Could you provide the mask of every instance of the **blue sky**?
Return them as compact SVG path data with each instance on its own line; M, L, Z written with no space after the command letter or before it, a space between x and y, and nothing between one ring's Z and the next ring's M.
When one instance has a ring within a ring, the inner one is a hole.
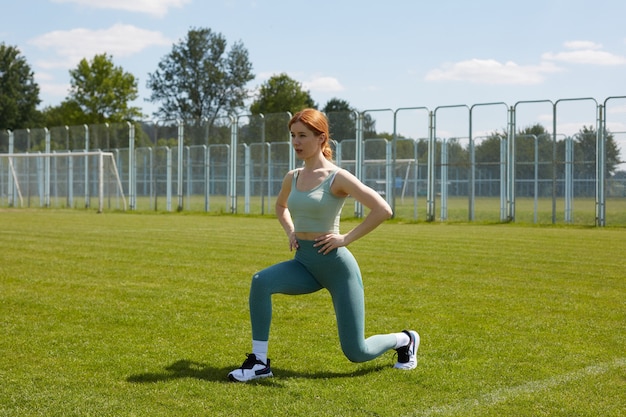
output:
M274 74L285 73L303 84L321 108L332 97L344 99L359 110L426 106L431 109L439 106L499 102L514 105L518 101L550 100L590 97L601 103L608 97L626 96L626 3L622 0L530 0L514 2L484 0L422 1L317 0L309 2L270 0L3 0L0 42L18 47L31 66L41 90L42 105L57 105L66 97L69 84L68 70L75 68L79 60L105 52L113 56L114 63L138 77L140 98L136 103L148 115L157 108L144 100L151 94L145 87L148 73L155 71L160 60L194 27L206 27L225 36L229 45L240 40L248 51L256 78L249 85L254 89ZM613 131L626 131L626 100L616 100L611 107ZM563 103L563 108L582 106L589 115L584 123L595 123L589 103ZM537 112L549 115L549 107L543 107ZM572 120L572 125L580 128L580 120Z

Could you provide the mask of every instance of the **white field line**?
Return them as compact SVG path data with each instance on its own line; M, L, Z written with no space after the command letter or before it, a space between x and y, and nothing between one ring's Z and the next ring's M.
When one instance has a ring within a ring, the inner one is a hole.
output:
M575 371L543 380L536 381L532 381L522 385L506 388L498 389L474 399L465 400L457 403L433 407L425 410L417 410L405 416L410 417L419 417L442 416L460 414L479 407L487 407L495 405L523 395L533 394L591 376L603 374L613 369L617 368L626 367L626 358L618 358L611 362L591 366Z

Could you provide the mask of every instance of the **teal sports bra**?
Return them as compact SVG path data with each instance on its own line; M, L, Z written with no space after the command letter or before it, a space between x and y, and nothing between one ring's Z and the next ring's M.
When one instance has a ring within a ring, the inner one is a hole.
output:
M334 171L323 180L319 185L308 191L299 191L296 186L298 175L300 171L299 169L294 172L292 181L292 185L287 204L290 211L296 232L324 232L339 233L339 224L341 211L345 201L345 197L337 197L331 193L331 186L336 174L338 170Z

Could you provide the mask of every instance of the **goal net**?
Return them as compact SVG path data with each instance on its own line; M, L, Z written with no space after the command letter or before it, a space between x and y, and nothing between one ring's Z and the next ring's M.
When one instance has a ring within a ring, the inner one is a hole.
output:
M71 208L80 207L91 208L95 199L99 213L106 208L126 210L126 202L122 185L113 153L98 151L84 152L22 153L0 154L0 198L7 207L46 207Z

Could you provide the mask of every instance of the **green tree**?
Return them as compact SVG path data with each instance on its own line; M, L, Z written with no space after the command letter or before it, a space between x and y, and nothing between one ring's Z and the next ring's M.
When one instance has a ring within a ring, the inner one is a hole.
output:
M0 129L15 129L31 127L37 119L38 115L36 108L41 101L39 97L39 87L34 80L34 74L27 62L16 47L8 46L1 42L0 47Z
M56 106L46 106L41 112L42 125L47 127L70 126L83 124L86 122L87 118L83 110L78 103L74 101L65 100Z
M517 180L533 180L535 167L539 170L539 178L547 179L552 178L552 169L553 151L552 136L542 124L534 124L521 129L517 132L515 140L515 175ZM486 138L478 142L475 146L475 161L478 167L478 176L482 178L500 178L501 150L501 144L508 136L507 131L497 132L492 133ZM524 188L524 184L533 184L529 182L523 182L516 191L519 195L532 195L533 191L532 187ZM538 147L538 164L535 166L535 143Z
M331 130L331 135L335 140L352 139L356 138L356 130L358 110L350 106L348 101L336 98L331 98L323 108L323 112L326 113L329 119ZM371 114L367 113L363 115L363 134L365 139L374 138L384 138L391 139L393 135L386 133L377 133L376 128L376 123Z
M248 91L245 86L254 76L247 52L242 43L237 42L226 53L227 41L221 34L212 32L209 28L190 29L186 38L173 46L172 51L161 60L156 71L148 76L147 87L152 90L149 102L160 103L160 107L154 115L163 120L172 120L176 119L200 121L205 117L211 127L218 117L236 114L238 109L244 107L244 101L248 96Z
M575 143L575 153L574 160L577 173L575 175L587 178L595 178L596 174L596 156L597 132L593 126L583 126L574 137ZM620 159L619 149L612 133L608 131L606 132L605 151L606 160L605 169L605 174L607 178L612 176L621 162Z
M356 139L356 123L357 113L350 105L347 101L336 98L331 98L323 108L323 111L327 116L329 120L331 137L336 141L340 141L346 139Z
M72 111L73 118L79 118L81 123L92 124L110 122L121 122L144 117L138 107L129 107L129 103L138 97L137 79L131 74L124 72L122 68L114 66L112 58L106 54L98 54L90 61L82 59L75 70L70 70L71 84L70 93L67 104L62 106L62 110ZM83 118L75 112L76 108L73 102L83 111Z
M316 105L311 97L309 92L304 90L301 83L291 78L286 74L282 74L273 76L260 86L255 100L250 107L250 112L254 115L258 115L263 114L264 118L263 120L266 140L271 141L279 141L283 138L289 139L289 133L287 127L289 114L293 114L305 108L316 108ZM257 124L261 122L259 118L253 118L249 128L253 131L258 130Z
M354 110L350 105L348 101L342 99L336 98L330 98L324 106L322 110L324 113L341 112L350 112Z
M283 73L278 75L274 75L264 83L260 87L256 98L250 107L251 114L266 114L288 112L293 114L305 108L318 108L308 91L304 90L301 83L291 78L287 74Z
M516 191L520 195L530 196L534 195L533 182L536 168L538 178L547 179L551 179L553 174L554 147L552 134L542 125L538 123L522 129L518 131L515 140L515 160L516 158L515 173L516 179L521 182ZM537 156L535 156L535 145L537 148Z

